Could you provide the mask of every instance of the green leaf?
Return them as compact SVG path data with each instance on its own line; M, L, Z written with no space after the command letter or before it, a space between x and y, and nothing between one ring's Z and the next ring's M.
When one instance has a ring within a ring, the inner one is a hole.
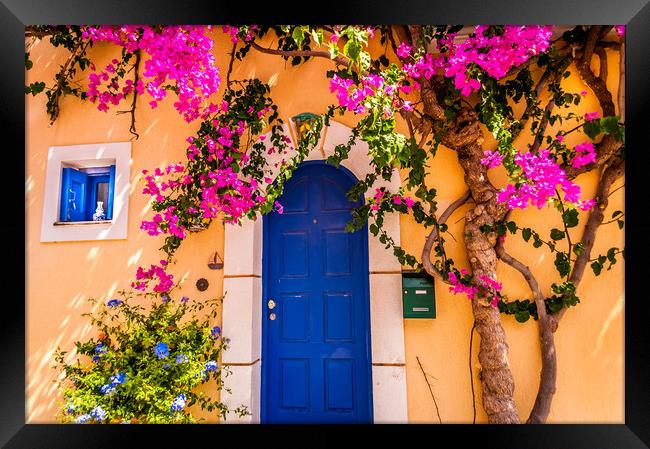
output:
M562 215L562 217L563 221L567 228L569 228L577 226L578 222L578 211L575 209L567 209Z
M589 122L585 122L583 129L586 135L590 137L593 141L600 133L601 131L600 120L596 119Z
M554 264L561 277L566 277L569 273L571 268L569 259L566 253L562 252L557 252Z
M614 219L619 216L623 214L624 213L620 210L617 210L613 212L611 218Z
M484 224L480 226L479 229L482 233L487 233L491 231L492 230L492 226L489 224Z
M553 228L550 233L551 238L554 240L560 240L564 239L565 236L565 232L555 228Z
M517 226L515 222L513 221L509 221L506 225L508 230L513 234L515 234L517 230Z
M526 228L522 229L522 236L525 241L528 242L532 235L532 231L531 228Z
M603 267L603 266L600 262L596 261L595 261L590 265L595 275L598 276L600 273Z
M304 31L301 26L296 26L298 27L295 27L292 33L292 38L295 42L298 48L300 48L304 39Z
M624 227L624 222L623 220L619 220L618 219L617 224L620 230L621 229Z
M605 134L611 134L616 132L619 126L618 121L619 123L619 116L608 116L600 120L602 129Z
M527 310L520 310L515 313L515 318L517 322L523 323L529 320L530 318L530 312Z
M350 39L345 45L343 50L344 54L354 61L357 61L361 52L362 48L360 44L354 40Z
M330 59L335 59L339 54L339 50L338 46L334 43L330 43L329 46Z
M583 252L584 248L584 246L582 242L577 242L573 247L573 252L578 256Z
M321 45L322 45L323 41L323 35L321 30L312 30L311 33L312 37L316 43L316 44Z
M612 264L616 262L616 257L615 259L617 248L610 248L607 253L607 258Z
M46 85L45 82L34 82L29 85L25 90L26 94L31 92L33 96L34 96L43 91L44 90Z
M560 301L548 301L547 304L550 312L553 313L554 313L560 310L563 306L562 302Z

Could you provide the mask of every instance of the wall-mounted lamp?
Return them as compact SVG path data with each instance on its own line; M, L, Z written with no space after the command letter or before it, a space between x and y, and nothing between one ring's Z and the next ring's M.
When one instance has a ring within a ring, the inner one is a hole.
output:
M208 268L212 269L213 270L218 270L223 268L224 267L224 263L221 257L216 250L214 254L208 264Z
M290 119L295 123L297 138L300 143L307 137L307 133L312 130L312 128L320 127L319 116L313 113L305 112L307 113L298 114Z

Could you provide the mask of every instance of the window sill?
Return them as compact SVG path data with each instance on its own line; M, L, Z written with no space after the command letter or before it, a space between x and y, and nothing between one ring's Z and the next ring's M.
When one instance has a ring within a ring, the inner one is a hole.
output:
M109 224L113 223L113 220L102 220L98 221L80 221L62 222L58 221L53 223L54 226L61 226L82 225L90 225Z

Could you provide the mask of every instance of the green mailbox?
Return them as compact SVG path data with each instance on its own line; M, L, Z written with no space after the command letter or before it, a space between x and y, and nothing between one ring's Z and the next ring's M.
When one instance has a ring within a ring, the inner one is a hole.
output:
M435 301L435 296L433 279L429 275L418 273L402 273L402 280L403 306L403 314L404 318L436 318Z

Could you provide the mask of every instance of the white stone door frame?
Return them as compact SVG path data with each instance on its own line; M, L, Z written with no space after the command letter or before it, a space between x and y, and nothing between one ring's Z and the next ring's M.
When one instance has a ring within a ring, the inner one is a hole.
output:
M226 225L224 259L224 299L222 313L222 335L230 340L229 347L222 355L222 364L227 366L232 373L224 378L225 385L231 392L222 391L222 401L232 409L244 404L252 414L241 418L231 413L225 423L260 423L262 344L262 266L263 230L262 218L253 221L247 220L241 225ZM401 287L401 266L390 249L386 248L369 232L368 245L372 369L373 415L375 423L404 423L408 421L407 409L404 334ZM329 127L322 129L321 140L304 160L323 160L334 153L335 145L347 143L351 133L351 128L332 120ZM350 151L348 159L341 164L351 171L359 180L372 170L365 142L359 141ZM400 240L400 225L398 212L385 215L383 227L399 246ZM392 192L397 192L400 186L399 174L395 171L390 183L379 179L374 187L385 186ZM285 124L285 130L295 136L293 125L289 131Z

